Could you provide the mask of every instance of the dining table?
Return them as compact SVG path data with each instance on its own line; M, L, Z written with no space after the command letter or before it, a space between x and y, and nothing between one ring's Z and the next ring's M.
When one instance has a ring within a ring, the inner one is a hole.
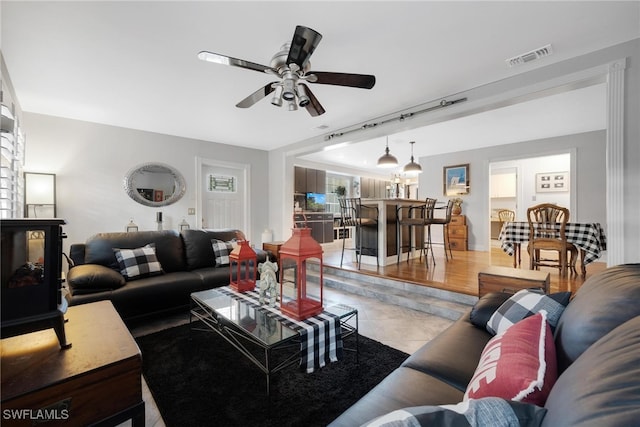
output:
M586 276L586 265L595 261L601 257L602 252L606 250L606 236L603 228L600 223L567 222L565 230L565 235L568 242L573 244L580 251L581 261L581 272L583 277ZM501 243L501 248L509 255L514 257L514 267L516 267L518 261L515 256L516 250L522 243L527 243L529 239L529 223L525 221L504 222L498 238ZM557 225L559 231L560 224Z

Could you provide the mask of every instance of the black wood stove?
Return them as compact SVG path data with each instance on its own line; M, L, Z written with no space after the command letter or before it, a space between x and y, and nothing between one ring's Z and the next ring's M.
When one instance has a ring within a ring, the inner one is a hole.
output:
M0 221L1 239L0 255L1 259L1 334L3 338L50 328L54 329L62 349L67 348L71 345L66 339L64 321L67 304L61 293L62 247L62 240L65 236L61 228L65 221L61 219L8 219Z

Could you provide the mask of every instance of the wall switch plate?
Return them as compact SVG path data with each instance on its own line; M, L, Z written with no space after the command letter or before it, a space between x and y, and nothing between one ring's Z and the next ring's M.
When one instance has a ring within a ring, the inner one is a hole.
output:
M195 215L195 208L188 208L188 215Z

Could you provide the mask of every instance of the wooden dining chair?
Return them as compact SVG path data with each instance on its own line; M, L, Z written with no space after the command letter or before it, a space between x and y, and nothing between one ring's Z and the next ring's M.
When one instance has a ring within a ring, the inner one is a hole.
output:
M566 236L566 226L569 219L569 209L552 204L545 203L534 206L527 209L527 216L529 227L529 233L528 250L530 258L530 269L538 269L542 266L549 267L558 268L561 276L566 276L569 269L575 274L575 263L577 259L578 251L576 247L567 241ZM558 259L554 259L542 258L541 251L553 251L558 253Z
M343 231L343 237L346 237L346 227L354 227L355 231L355 236L353 236L354 246L352 249L356 251L356 257L358 269L361 269L361 263L362 255L371 255L376 257L377 265L379 266L377 237L378 239L378 207L363 205L360 198L346 198L340 197L339 202L341 214L341 227ZM363 228L375 229L376 246L363 244ZM346 238L343 238L342 252L340 266L342 268L344 255Z
M500 223L501 230L505 222L515 222L515 211L507 209L503 209L498 211L497 215ZM515 243L514 246L515 251L513 255L514 257L514 268L517 265L521 265L521 243Z

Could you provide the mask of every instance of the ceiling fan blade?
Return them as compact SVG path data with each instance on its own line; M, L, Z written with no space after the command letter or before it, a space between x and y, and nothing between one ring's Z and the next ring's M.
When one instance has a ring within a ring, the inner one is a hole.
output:
M353 87L366 89L370 89L374 86L376 81L375 76L371 75L355 74L346 73L324 72L310 71L307 75L307 81L313 83L344 86Z
M307 85L301 83L302 86L304 86L306 94L310 101L305 107L309 114L314 117L319 116L325 113L324 109Z
M205 51L198 52L198 58L204 61L225 65L233 66L267 73L277 74L276 70L268 66L256 63L211 52Z
M308 62L310 57L322 38L321 34L310 28L302 26L296 26L288 56L286 62L287 65L295 63L302 71Z
M238 103L235 107L242 108L248 108L267 96L275 90L274 85L275 82L271 82L256 91Z

